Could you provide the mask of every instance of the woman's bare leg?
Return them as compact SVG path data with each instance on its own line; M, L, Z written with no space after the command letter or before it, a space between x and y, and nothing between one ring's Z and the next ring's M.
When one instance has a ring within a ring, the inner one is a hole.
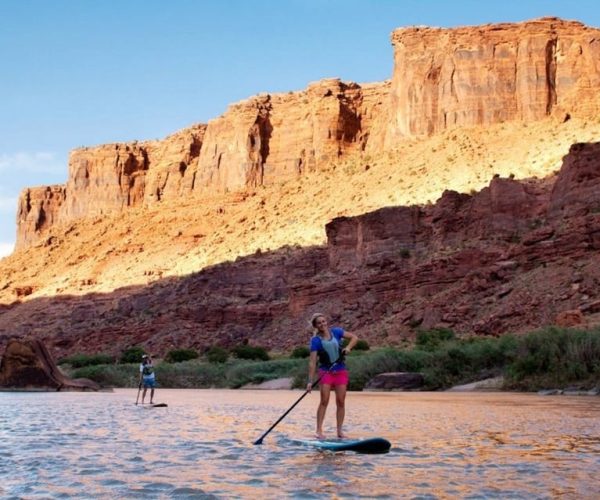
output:
M320 385L320 403L318 407L317 414L317 427L316 434L319 439L325 438L322 427L326 412L329 401L331 386L326 384Z
M347 389L347 385L337 385L334 387L336 398L336 411L337 433L338 437L341 438L346 437L342 429L345 416L345 401Z

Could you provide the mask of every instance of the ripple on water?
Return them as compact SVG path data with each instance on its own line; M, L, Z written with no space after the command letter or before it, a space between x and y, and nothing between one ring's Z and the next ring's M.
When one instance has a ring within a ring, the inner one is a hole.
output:
M218 498L216 496L207 493L201 489L188 487L184 487L182 488L176 488L172 490L168 495L172 498L183 498L192 500L197 499L202 500Z
M99 481L100 484L104 486L118 486L125 485L128 484L124 481L119 480L115 479L104 479Z
M81 469L76 472L79 475L85 476L92 475L96 475L101 474L107 470L104 468L84 468L86 469Z

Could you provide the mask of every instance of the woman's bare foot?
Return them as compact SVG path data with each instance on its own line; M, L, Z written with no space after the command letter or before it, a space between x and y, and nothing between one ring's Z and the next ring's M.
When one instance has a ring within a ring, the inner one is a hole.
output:
M338 431L338 438L343 439L349 438L347 437L349 436L342 431Z
M320 440L321 440L325 439L325 435L321 432L316 432L315 435L316 438Z

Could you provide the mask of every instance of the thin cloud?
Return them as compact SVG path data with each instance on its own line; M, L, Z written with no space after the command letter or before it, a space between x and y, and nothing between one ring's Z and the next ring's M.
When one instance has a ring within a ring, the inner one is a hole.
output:
M13 252L14 248L14 243L0 242L0 259L3 257L10 255Z
M37 173L47 173L58 174L66 171L66 167L61 161L56 158L56 154L52 152L19 152L11 154L0 153L0 172L4 172L8 171L16 173L28 172Z

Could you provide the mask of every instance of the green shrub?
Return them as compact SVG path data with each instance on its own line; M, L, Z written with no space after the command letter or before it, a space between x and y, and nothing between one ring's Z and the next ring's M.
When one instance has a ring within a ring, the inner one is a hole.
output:
M423 351L400 351L390 348L386 348L373 351L365 352L358 356L350 356L346 361L350 375L350 379L348 387L349 390L362 390L368 381L375 376L381 373L399 371L405 371L418 372L425 365L426 361L431 355ZM308 365L300 366L296 374L293 385L295 387L305 387L308 373Z
M310 351L308 347L304 346L297 346L299 347L294 348L290 356L290 358L295 359L300 359L309 357L310 353Z
M139 346L135 346L125 350L122 354L119 362L122 364L133 363L140 363L145 352L143 348Z
M359 339L353 349L357 351L367 351L371 348L370 347L367 341L363 339Z
M78 369L71 373L72 378L85 378L90 379L105 387L137 387L139 380L139 371L137 365L130 365L122 364L114 365L96 365L83 367Z
M213 346L206 352L206 356L207 360L211 363L224 363L228 360L229 356L228 351L222 348L217 346Z
M171 363L175 363L192 360L193 359L197 359L199 356L198 352L192 349L176 349L168 352L165 357L165 361Z
M419 349L430 351L434 350L443 343L455 339L455 334L451 329L443 328L435 328L428 330L418 330L416 338L416 345Z
M238 346L231 350L238 359L257 360L267 361L270 359L268 353L265 348L257 346L242 345L244 346Z
M261 362L238 362L227 370L225 377L225 381L228 387L233 388L238 388L249 383L258 384L269 380L286 377L291 377L294 379L303 375L304 385L306 384L308 362L301 359L280 359Z
M595 329L588 331L572 330L553 327L530 333L518 339L517 353L508 366L508 387L520 389L535 390L546 388L555 388L576 384L582 387L592 387L600 383L600 329Z
M465 340L446 341L434 349L432 348L426 349L430 354L429 362L423 367L423 373L425 380L425 388L431 390L447 388L457 384L466 383L503 374L506 365L514 359L514 353L517 343L514 336L506 336L499 339L482 338L478 337Z
M114 363L114 359L112 356L105 354L98 354L92 355L80 354L77 354L61 359L58 364L69 364L73 368L79 368L89 366L104 364L110 364Z
M159 388L222 388L227 387L225 374L230 367L224 363L211 363L201 362L197 360L191 360L178 363L162 363L157 366L155 371L156 375L156 381Z
M346 360L350 374L349 390L361 390L370 379L379 373L399 371L420 372L425 376L425 389L434 390L505 374L505 387L520 390L533 390L574 386L582 389L600 386L600 328L584 331L549 328L521 336L508 335L498 338L476 337L465 340L454 339L452 332L425 334L421 339L421 347L406 351L389 348L357 352ZM207 387L239 387L248 383L257 383L280 377L293 377L295 387L305 388L309 364L306 359L293 358L264 361L250 361L242 359L210 363L193 360L176 363L161 363L156 366L158 387L180 387L184 388ZM138 368L142 353L136 351L133 364L91 365L72 370L68 366L69 376L90 378L104 386L123 387L137 387L139 376ZM223 349L214 346L209 352L228 355ZM247 353L248 346L244 346L243 355Z
M420 372L430 356L429 353L417 350L411 351L400 351L390 348L367 352L360 356L350 356L346 361L350 375L350 379L348 387L349 390L362 390L368 381L380 373L404 371L409 372Z

